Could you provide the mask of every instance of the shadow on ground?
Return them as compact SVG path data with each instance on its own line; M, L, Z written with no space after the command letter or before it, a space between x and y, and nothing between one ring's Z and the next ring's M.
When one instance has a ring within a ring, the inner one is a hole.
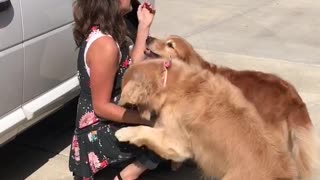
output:
M0 179L5 180L22 180L27 178L50 160L58 154L70 144L73 130L76 111L76 104L77 100L76 99L52 115L37 124L18 136L12 141L0 148Z

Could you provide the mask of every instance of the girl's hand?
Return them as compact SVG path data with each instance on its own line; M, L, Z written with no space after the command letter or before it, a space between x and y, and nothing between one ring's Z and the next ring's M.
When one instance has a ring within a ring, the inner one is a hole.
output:
M150 3L146 2L145 2L139 6L137 13L138 18L139 22L139 25L141 25L145 27L150 28L151 24L152 24L155 13L155 10Z
M144 59L144 51L146 48L146 42L147 38L149 35L150 27L152 23L155 13L155 9L152 7L150 3L144 2L146 3L141 4L138 9L137 14L139 22L138 28L137 31L137 35L134 47L132 51L131 56L134 64L135 63L141 61Z

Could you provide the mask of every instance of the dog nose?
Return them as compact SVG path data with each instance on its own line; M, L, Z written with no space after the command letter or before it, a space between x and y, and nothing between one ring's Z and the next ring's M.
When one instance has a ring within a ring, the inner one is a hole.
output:
M151 36L148 36L146 40L146 44L148 45L152 43L153 42L155 38Z

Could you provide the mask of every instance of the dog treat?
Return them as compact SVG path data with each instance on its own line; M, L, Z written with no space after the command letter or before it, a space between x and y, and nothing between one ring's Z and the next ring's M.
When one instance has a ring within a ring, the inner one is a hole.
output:
M149 10L150 13L155 13L155 11L156 10L152 9L151 5L145 2L142 7L143 7Z

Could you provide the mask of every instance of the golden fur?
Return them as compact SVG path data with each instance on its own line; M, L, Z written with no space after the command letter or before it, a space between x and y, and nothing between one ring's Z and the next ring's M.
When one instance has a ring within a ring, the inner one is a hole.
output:
M292 153L297 165L301 179L309 179L314 169L318 167L319 154L320 154L313 126L311 121L305 104L293 86L284 80L274 75L256 71L239 71L224 67L219 67L215 64L211 64L206 61L193 49L192 45L182 38L178 36L170 36L163 40L150 37L147 41L148 50L146 54L168 58L175 58L188 64L193 66L197 66L207 70L214 74L218 74L223 76L234 85L239 88L247 100L253 104L262 118L266 123L271 132L274 134L274 138L286 147Z
M164 158L173 160L180 163L188 159L193 159L203 171L205 176L222 178L224 180L274 180L279 179L293 180L297 175L295 164L287 148L280 144L266 126L266 122L262 120L254 106L245 98L240 90L221 75L187 65L181 61L173 60L170 68L163 67L164 60L159 59L135 64L128 69L123 78L123 89L119 105L134 104L138 106L148 107L149 111L154 110L158 117L154 127L140 126L122 128L116 132L116 137L121 141L127 141L138 146L146 146ZM162 81L167 71L167 82Z

